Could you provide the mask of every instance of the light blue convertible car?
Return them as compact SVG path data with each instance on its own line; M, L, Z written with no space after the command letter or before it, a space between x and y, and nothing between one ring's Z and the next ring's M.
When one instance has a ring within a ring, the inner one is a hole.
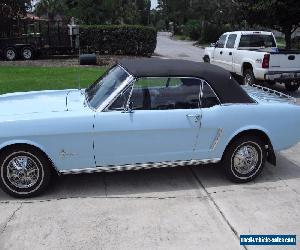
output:
M103 76L88 88L83 90L46 91L0 95L0 183L3 190L16 197L28 197L36 195L45 190L53 174L70 174L109 171L131 170L177 166L186 166L220 162L229 178L236 182L248 182L260 174L266 161L276 164L275 152L290 147L300 141L300 106L296 105L293 98L275 91L256 86L239 86L228 72L216 66L188 61L155 59L120 60Z

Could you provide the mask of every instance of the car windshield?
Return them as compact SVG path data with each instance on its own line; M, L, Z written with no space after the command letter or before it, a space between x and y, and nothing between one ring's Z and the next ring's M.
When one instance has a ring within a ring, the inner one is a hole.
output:
M271 35L255 34L252 34L248 35L242 35L240 41L239 47L242 48L258 48L262 47L266 48L271 47L276 47L276 44L273 36Z
M129 77L128 73L119 66L114 66L109 70L100 78L93 83L90 87L86 89L85 93L87 102L88 102L91 107L95 109L98 109L103 102Z

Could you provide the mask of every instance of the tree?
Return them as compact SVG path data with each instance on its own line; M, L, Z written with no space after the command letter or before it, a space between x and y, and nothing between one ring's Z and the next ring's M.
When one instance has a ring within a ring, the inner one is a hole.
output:
M47 15L47 18L52 21L53 20L54 20L57 15L64 15L66 11L66 6L63 1L59 0L40 0L35 6L35 11L38 16Z
M22 17L25 15L27 10L31 8L31 1L29 0L1 0L0 5L0 19L2 20L5 18L17 18Z
M149 22L150 10L151 4L150 0L64 0L65 3L68 9L67 16L74 16L83 23L88 24L140 24L147 25Z
M29 0L1 0L0 5L0 37L2 36L6 37L7 36L11 36L13 33L13 26L18 23L18 20L26 15L26 13L31 7L31 1Z
M281 32L285 35L286 46L287 50L291 48L291 36L295 30L299 27L300 21L300 4L299 0L260 0L256 1L250 0L243 0L235 2L237 7L243 14L245 19L248 23L252 25L254 24L272 28Z

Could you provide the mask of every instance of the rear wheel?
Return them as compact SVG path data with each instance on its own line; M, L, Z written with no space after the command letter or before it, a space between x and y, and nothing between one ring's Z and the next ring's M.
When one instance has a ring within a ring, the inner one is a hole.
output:
M262 141L258 137L254 136L247 135L238 138L231 143L226 150L223 160L225 167L225 171L228 178L234 182L239 183L243 183L248 182L256 178L261 172L265 164L266 160L266 150Z
M296 91L299 89L300 83L298 82L293 82L291 83L285 83L285 87L287 91L295 92Z
M246 69L244 73L244 85L252 85L256 83L256 79L255 77L252 69Z
M10 48L5 49L4 54L5 59L9 61L11 61L15 60L17 56L17 52L16 51L13 47L8 47Z
M32 197L37 195L44 191L47 187L49 183L51 176L51 165L47 157L43 153L36 149L28 146L16 146L3 152L0 157L0 185L4 191L14 197L23 198Z
M26 60L32 60L34 55L34 52L32 48L30 47L25 47L22 49L22 53L21 54L23 59Z
M210 59L209 56L204 56L203 61L206 63L210 63Z

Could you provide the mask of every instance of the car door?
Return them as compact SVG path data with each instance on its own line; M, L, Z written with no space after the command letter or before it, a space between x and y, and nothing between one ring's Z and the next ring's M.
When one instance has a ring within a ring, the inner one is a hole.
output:
M225 69L231 72L233 72L233 51L235 46L235 42L237 37L237 34L230 34L227 39L223 54L223 64Z
M195 159L203 160L204 158L209 160L214 159L219 156L215 154L215 150L222 135L223 131L223 124L224 122L222 114L222 107L218 98L214 91L206 81L203 81L201 99L201 115L202 113L200 130L195 150Z
M200 127L201 110L199 106L200 85L199 80L184 78L141 78L126 90L104 111L96 114L95 119L95 136L94 140L95 160L97 166L122 165L128 164L185 160L192 160L194 153L194 149L199 131ZM124 107L127 107L127 112L124 111Z
M213 64L217 65L221 67L224 67L224 58L225 52L224 54L225 48L225 43L227 38L227 34L223 34L219 39L216 44L216 47L214 51L213 60Z

